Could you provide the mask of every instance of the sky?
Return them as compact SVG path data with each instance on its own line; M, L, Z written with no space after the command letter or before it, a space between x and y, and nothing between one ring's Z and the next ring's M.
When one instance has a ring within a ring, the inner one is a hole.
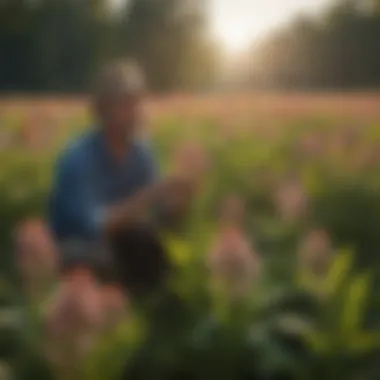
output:
M251 44L252 40L259 39L270 30L287 22L300 12L316 13L324 8L332 0L210 0L210 25L213 35L229 50L235 52L248 48Z
M209 0L209 10L210 28L212 33L225 47L228 51L235 52L243 51L251 45L253 40L258 39L263 35L272 29L291 20L296 15L301 12L316 13L328 5L333 0ZM110 0L116 5L129 0Z

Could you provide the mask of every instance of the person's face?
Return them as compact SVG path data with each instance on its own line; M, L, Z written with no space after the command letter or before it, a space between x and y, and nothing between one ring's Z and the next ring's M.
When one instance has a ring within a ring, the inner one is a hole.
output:
M134 129L141 119L142 111L142 98L138 95L124 95L119 97L98 103L97 114L105 128L109 129L120 136L125 135L127 136L134 132Z

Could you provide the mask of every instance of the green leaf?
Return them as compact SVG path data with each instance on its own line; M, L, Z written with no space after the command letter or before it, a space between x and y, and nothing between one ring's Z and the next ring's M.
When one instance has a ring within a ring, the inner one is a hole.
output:
M348 285L347 296L346 300L345 300L342 312L342 333L350 335L355 334L359 331L363 318L366 307L366 301L368 300L370 284L370 276L367 274L364 274L357 276L353 279L352 283Z
M332 296L336 294L339 290L344 282L347 278L352 267L353 260L353 256L350 252L344 251L340 251L336 256L332 263L327 275L323 282L321 287L322 293L328 296Z
M376 332L363 332L357 334L350 339L347 343L347 348L351 353L356 355L369 352L380 347L380 333Z
M180 239L169 236L164 237L164 244L166 245L168 254L173 263L178 266L183 267L190 263L192 258L190 245L187 242Z
M311 349L315 352L319 354L325 353L328 352L331 346L329 336L328 336L321 331L316 330L308 332L304 335L305 339L306 342Z

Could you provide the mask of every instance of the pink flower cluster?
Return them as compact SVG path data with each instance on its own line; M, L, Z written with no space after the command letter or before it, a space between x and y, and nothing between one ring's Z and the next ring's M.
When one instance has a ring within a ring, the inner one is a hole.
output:
M261 266L261 262L259 254L252 246L242 227L242 220L244 216L244 206L240 198L232 195L226 198L222 206L220 218L220 229L214 241L207 259L208 266L213 277L223 283L228 294L233 297L248 294L254 281L259 277Z
M333 248L329 237L325 230L317 229L316 230L312 230L306 234L299 244L298 253L298 262L301 269L318 276L322 276L326 274L333 257Z
M128 316L128 304L123 291L116 286L100 286L87 268L77 268L70 273L59 285L58 291L54 294L46 310L46 320L47 348L50 358L55 365L66 365L73 358L79 360L85 357L90 351L97 338L104 332L110 331Z
M115 285L102 285L97 282L89 269L77 267L63 277L58 275L58 258L54 243L51 238L49 232L40 220L30 220L23 223L16 231L16 257L25 290L31 302L41 302L54 287L59 286L49 298L44 311L44 316L46 324L46 336L47 354L55 365L65 365L81 358L88 353L93 343L101 333L114 329L122 321L128 317L128 301L122 289Z
M23 280L26 292L32 297L37 296L49 282L55 279L57 274L58 259L57 255L56 248L50 236L49 232L41 221L37 219L30 219L21 224L16 230L15 237L15 243L16 261Z
M301 218L306 214L308 207L308 201L307 196L304 190L299 182L293 179L291 179L281 184L277 189L274 194L274 199L276 206L278 212L281 218L286 221L293 221L297 220Z

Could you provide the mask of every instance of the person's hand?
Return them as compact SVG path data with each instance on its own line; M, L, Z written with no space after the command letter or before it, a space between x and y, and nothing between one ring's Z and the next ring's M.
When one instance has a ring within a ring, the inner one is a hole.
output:
M157 186L156 191L156 195L159 200L166 199L179 196L183 194L184 195L189 193L193 191L194 186L193 182L189 179L185 177L173 176L174 177L169 177L165 179Z
M106 235L112 234L129 224L132 224L147 217L152 205L161 205L167 212L175 217L183 215L188 208L190 203L199 187L209 167L209 162L204 150L198 143L190 143L179 146L174 156L174 168L171 176L163 181L144 189L134 196L111 208L104 229Z
M195 189L194 182L186 177L169 177L162 182L158 187L156 195L157 195L157 202L164 207L164 208L173 212L181 212L185 210L190 202L194 195Z

